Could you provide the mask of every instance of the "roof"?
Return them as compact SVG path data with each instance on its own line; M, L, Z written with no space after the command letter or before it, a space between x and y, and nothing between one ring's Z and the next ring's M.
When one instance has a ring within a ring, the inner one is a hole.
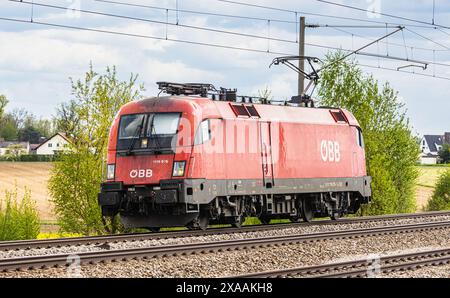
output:
M29 143L27 142L8 141L7 141L2 141L4 142L0 142L0 148L6 148L11 147L9 146L19 145L24 149L28 149Z
M443 144L443 137L440 135L424 135L424 137L426 141L431 152L436 152L438 151L436 145L438 145L442 146Z
M174 111L179 110L203 119L209 118L236 119L238 117L233 110L232 106L237 105L253 106L256 110L260 119L264 121L314 124L337 125L330 111L340 110L344 114L348 121L347 125L355 125L359 126L357 121L351 113L343 109L333 108L319 108L299 107L279 105L244 103L225 101L218 101L207 98L180 96L167 96L163 97L148 98L130 102L123 106L117 115L121 115L141 113Z
M56 133L52 136L47 139L43 142L33 149L33 150L37 150L40 147L45 144L56 136L58 135L68 142L70 142L65 133L59 132L57 133Z
M30 144L30 150L34 150L41 145L39 144Z

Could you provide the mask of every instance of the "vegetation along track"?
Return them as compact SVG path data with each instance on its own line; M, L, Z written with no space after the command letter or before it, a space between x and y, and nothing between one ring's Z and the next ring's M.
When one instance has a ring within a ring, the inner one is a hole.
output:
M262 247L293 244L307 242L312 242L333 239L352 238L413 232L431 230L450 228L450 221L441 221L429 223L412 224L397 226L380 227L364 229L358 229L343 231L325 232L312 234L290 235L277 236L258 238L250 238L235 240L169 245L121 250L105 250L94 252L85 252L77 254L81 264L91 264L100 262L128 260L180 255L185 255L233 250L257 248ZM27 269L35 269L59 266L67 266L70 254L59 254L57 255L29 256L25 257L4 259L0 259L0 271Z
M0 242L0 251L4 251L37 248L45 248L97 244L151 240L200 236L250 232L281 229L304 225L322 225L349 224L369 222L380 222L388 220L403 219L426 218L430 218L442 216L450 216L450 211L444 212L430 212L407 214L388 215L346 218L342 218L336 221L328 220L318 220L311 223L307 223L303 222L297 223L245 226L240 228L212 228L205 231L199 230L185 231L187 230L166 232L148 233L122 234L118 235L96 236L76 237L52 239L9 241Z
M447 249L433 250L411 253L386 256L378 258L370 257L369 258L337 263L329 263L320 265L285 269L261 272L258 272L235 276L241 278L266 278L289 277L372 277L381 276L396 271L414 270L424 266L436 266L450 263L450 248Z

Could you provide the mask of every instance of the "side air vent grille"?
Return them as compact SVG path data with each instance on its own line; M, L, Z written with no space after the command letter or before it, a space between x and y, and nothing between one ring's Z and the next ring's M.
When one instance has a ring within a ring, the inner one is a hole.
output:
M347 123L347 120L345 116L342 112L343 111L337 110L339 111L330 111L331 114L336 122L341 123Z
M249 117L253 117L260 118L260 116L258 112L254 106L253 105L235 104L231 104L231 107L236 116Z

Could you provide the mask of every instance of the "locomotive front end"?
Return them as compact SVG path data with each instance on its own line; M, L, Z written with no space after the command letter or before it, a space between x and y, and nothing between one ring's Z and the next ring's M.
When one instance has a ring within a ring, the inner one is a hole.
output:
M190 153L189 139L192 133L190 128L193 115L189 106L177 105L175 99L160 99L145 100L125 106L119 113L111 129L108 152L108 160L106 170L106 180L101 186L98 201L101 207L103 216L113 216L120 214L122 221L126 227L137 227L156 228L165 226L184 225L192 221L196 214L196 205L186 204L184 198L187 191L184 180L187 170Z

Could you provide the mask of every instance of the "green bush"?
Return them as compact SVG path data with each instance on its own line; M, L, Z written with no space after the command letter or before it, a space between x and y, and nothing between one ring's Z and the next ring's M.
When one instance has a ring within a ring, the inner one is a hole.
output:
M431 199L428 203L426 209L430 211L445 210L450 210L450 168L442 173L437 181L435 189Z
M16 240L35 239L40 232L40 225L39 216L37 211L35 202L31 198L31 194L30 190L26 189L23 198L19 201L18 196L17 187L12 191L5 191L5 200L0 200L0 240Z
M342 60L343 54L338 52L327 56L326 67L321 73L318 89L318 96L322 106L334 106L347 109L356 117L362 130L365 142L365 150L368 175L372 176L372 203L362 208L362 213L368 215L415 212L414 188L418 174L416 165L419 155L419 148L406 115L406 111L397 93L388 83L382 84L371 76L363 73L355 60Z
M96 74L91 67L83 79L72 81L72 93L74 98L69 104L64 106L58 111L57 120L59 124L64 124L71 137L70 151L62 155L59 160L54 164L48 186L52 197L61 231L71 233L79 233L85 235L112 233L119 231L123 228L120 224L117 216L113 219L102 217L97 197L100 189L100 183L104 180L103 172L107 155L108 133L115 116L120 107L129 102L141 98L140 93L144 88L136 84L137 76L131 75L129 81L119 81L115 68L107 68L106 74ZM67 115L71 115L68 120Z

